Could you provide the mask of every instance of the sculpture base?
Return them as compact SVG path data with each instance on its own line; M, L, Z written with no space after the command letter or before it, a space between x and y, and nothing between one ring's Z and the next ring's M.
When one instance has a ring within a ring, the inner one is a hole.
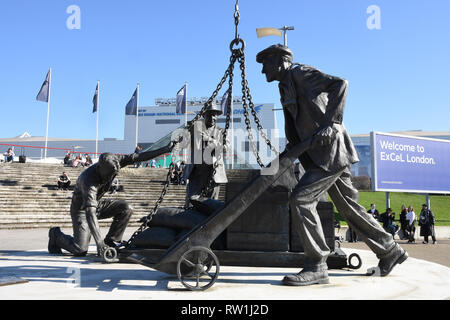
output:
M221 266L259 267L288 267L303 268L305 256L303 252L273 252L251 251L212 250L218 259ZM163 249L138 249L134 250L122 250L119 254L121 262L131 262L135 263L137 261L132 259L127 258L134 254L143 258L138 262L148 267L153 268L159 260L167 251ZM327 262L329 269L342 269L348 267L348 257L340 248L336 248L328 257Z

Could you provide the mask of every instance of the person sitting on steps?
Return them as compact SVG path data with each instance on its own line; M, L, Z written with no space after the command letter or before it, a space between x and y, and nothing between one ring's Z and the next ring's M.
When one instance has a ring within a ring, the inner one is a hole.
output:
M58 181L57 182L58 186L58 190L65 189L63 190L67 190L69 187L71 183L71 181L66 172L63 172L61 176L58 177Z

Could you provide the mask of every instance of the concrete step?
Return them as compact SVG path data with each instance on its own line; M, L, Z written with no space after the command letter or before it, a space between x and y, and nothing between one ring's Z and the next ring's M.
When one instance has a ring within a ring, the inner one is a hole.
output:
M58 215L67 215L70 211L70 207L63 207L59 208L17 208L17 210L12 210L2 211L0 214L0 219L3 217L24 216L32 214L35 215L47 214ZM131 204L132 208L133 208L134 212L148 212L154 208L154 204L146 206L139 206ZM184 200L183 202L179 202L162 204L163 207L182 207L184 204Z
M0 229L28 229L45 228L49 228L57 226L63 228L72 228L72 223L69 220L65 221L53 222L55 221L47 222L42 222L42 221L34 223L32 222L15 222L8 224L4 224L0 225ZM126 228L136 228L142 225L138 222L131 221ZM99 223L100 227L109 227L111 223L105 220L101 220ZM128 239L123 239L126 240Z
M19 199L17 200L26 199L71 199L73 195L71 192L62 193L65 191L39 192L22 192L18 191L8 192L0 192L0 199ZM130 198L130 197L139 199L158 198L161 194L162 189L160 190L139 190L132 192L118 192L115 194L105 194L102 198ZM178 191L169 189L166 194L168 196L180 197L186 194L184 190Z
M31 205L27 205L12 207L7 208L0 211L0 215L16 214L20 214L23 212L29 213L32 212L67 212L70 208L70 204L57 206L52 206L41 203L43 204ZM156 200L153 202L141 202L143 203L127 201L131 206L135 210L149 210L155 206ZM166 207L180 206L184 205L184 200L180 200L168 201L166 200L161 203Z
M47 227L57 225L64 227L71 227L70 206L73 191L54 190L57 177L64 171L68 173L73 185L83 169L79 168L70 168L59 165L37 164L29 163L23 164L16 163L12 164L0 164L0 229ZM167 175L167 169L132 168L128 167L121 170L118 176L120 183L124 188L124 192L120 192L113 195L107 193L102 199L119 199L127 201L135 210L129 226L136 226L141 225L137 221L142 217L147 215L153 208L162 191ZM170 185L162 206L169 207L183 207L185 201L186 185ZM109 226L111 219L99 221L101 226ZM238 173L231 173L240 179L246 179L246 176ZM225 193L225 188L221 189L220 199L224 201Z
M72 203L69 199L66 201L55 201L54 203L52 199L37 199L31 200L28 201L24 200L25 201L10 203L5 203L0 201L0 213L8 210L9 209L24 207L29 208L37 207L41 207L45 204L45 208L59 208L63 206L68 206ZM153 197L151 198L114 198L114 200L123 200L131 204L138 205L150 205L156 202L160 197ZM165 195L163 203L184 202L185 197L175 197ZM103 199L108 199L107 197Z

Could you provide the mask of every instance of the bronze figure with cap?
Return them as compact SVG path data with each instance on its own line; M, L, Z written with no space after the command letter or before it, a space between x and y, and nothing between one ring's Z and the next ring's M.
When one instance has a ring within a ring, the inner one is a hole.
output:
M59 227L54 227L49 230L48 252L52 254L61 254L63 248L76 256L83 256L87 254L91 235L93 236L97 246L97 250L100 257L110 247L115 247L120 244L122 237L133 212L132 208L125 200L101 199L109 190L112 183L121 168L139 162L147 161L165 153L170 153L174 145L172 140L168 145L159 149L140 153L135 153L128 155L120 155L105 153L100 156L99 161L82 172L75 185L70 208L73 228L73 236L64 234ZM98 220L113 218L109 231L104 239L101 235Z
M187 183L186 199L185 208L191 207L190 198L202 196L202 192L207 188L212 179L213 186L204 196L210 198L217 199L219 194L220 184L228 183L223 158L223 149L228 150L228 142L223 147L223 134L224 130L216 125L218 117L222 114L222 110L218 107L216 103L212 102L207 108L203 115L203 119L200 119L194 123L190 131L191 141L187 163L184 172L184 178Z
M302 286L329 282L326 260L330 252L325 240L323 231L316 207L321 196L327 191L336 207L349 225L379 258L380 276L387 276L395 265L406 260L408 255L380 225L372 216L367 214L364 208L357 203L358 192L351 183L350 165L359 161L356 151L343 123L343 116L348 86L348 82L344 79L326 74L313 67L293 62L293 53L287 46L273 45L258 53L257 62L263 65L262 71L268 82L278 81L285 122L285 131L288 142L286 149L311 138L312 143L308 151L298 156L305 172L292 192L290 198L290 205L294 227L300 236L306 257L304 267L298 274L285 276L282 284L289 285Z

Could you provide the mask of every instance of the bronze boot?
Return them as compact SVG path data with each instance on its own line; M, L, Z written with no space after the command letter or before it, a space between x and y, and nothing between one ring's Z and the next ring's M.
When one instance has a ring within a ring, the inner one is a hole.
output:
M50 228L49 233L48 252L51 254L62 254L61 248L57 245L56 240L56 235L55 233L59 231L60 233L60 229L57 227L52 227L54 228Z
M385 256L380 258L378 266L380 270L380 276L387 276L392 270L395 266L396 264L400 264L404 262L408 257L408 256L407 252L403 249L397 244L396 244L394 248Z
M284 285L295 286L307 286L315 284L329 284L328 271L328 266L324 263L322 264L313 266L309 266L305 267L302 271L297 274L293 275L289 275L285 276L282 282Z

